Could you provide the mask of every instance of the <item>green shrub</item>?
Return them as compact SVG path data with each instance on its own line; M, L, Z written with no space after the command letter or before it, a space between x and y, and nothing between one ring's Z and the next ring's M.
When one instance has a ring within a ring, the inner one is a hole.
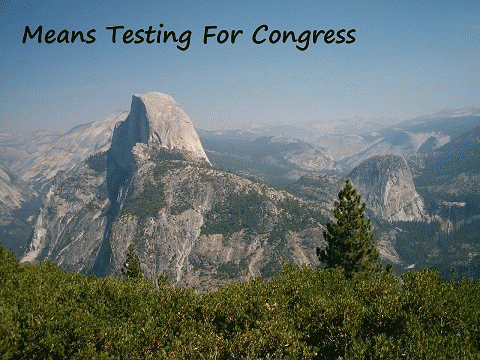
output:
M372 277L359 275L347 280L342 269L317 269L284 265L281 276L266 282L258 278L226 285L213 292L195 293L190 287L174 288L163 284L158 290L146 279L127 280L111 277L102 278L62 272L50 262L34 265L19 265L12 255L0 248L0 354L3 359L147 359L151 358L170 359L241 358L336 359L477 359L480 355L480 283L463 278L459 281L445 281L434 269L413 272L397 277L390 273L380 273Z

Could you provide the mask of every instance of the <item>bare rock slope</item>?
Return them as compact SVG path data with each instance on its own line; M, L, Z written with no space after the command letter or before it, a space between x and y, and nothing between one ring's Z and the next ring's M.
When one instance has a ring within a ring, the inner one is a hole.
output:
M127 118L116 126L109 155L115 159L116 163L125 168L131 166L132 156L132 150L136 143L150 144L155 143L166 149L172 150L172 149L188 151L191 155L200 160L209 162L191 121L174 100L170 96L156 92L139 95L134 95L132 98L131 110Z
M384 156L376 156L364 161L353 170L349 175L354 185L361 194L366 203L368 208L372 210L376 216L391 221L406 221L423 220L427 217L424 207L423 200L415 189L411 172L404 158L397 155L386 155Z
M0 137L0 163L4 165L22 181L38 185L50 180L60 171L69 171L90 156L100 151L107 151L111 143L115 124L126 119L128 112L119 110L95 122L77 126L64 134L52 134L48 133L26 134L16 136Z
M318 208L287 193L211 167L191 122L171 97L157 93L133 96L131 111L127 118L116 126L108 152L100 152L79 167L56 177L37 220L33 240L22 261L52 260L65 269L101 275L119 273L129 244L133 244L141 260L145 273L151 277L164 272L176 284L190 284L198 289L213 288L230 281L255 276L271 276L278 273L282 262L317 264L314 248L323 245L321 224L327 215Z
M13 211L20 208L24 202L36 195L34 191L29 186L19 179L18 179L5 168L0 165L0 226L4 226L9 224L15 219L11 216Z

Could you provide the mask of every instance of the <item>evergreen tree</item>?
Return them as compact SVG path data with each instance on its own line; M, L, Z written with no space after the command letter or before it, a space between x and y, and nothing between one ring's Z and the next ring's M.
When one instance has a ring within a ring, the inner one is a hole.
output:
M335 201L334 208L334 215L336 219L336 223L327 223L327 231L324 231L324 238L328 246L324 249L317 248L317 255L320 261L330 268L337 267L343 267L347 278L351 278L355 273L362 272L372 273L379 270L380 266L377 261L379 257L379 253L375 246L374 236L371 232L371 221L367 219L365 213L366 205L361 200L360 196L353 187L350 181L346 180L345 188L338 193L338 201Z
M141 269L140 262L139 258L134 249L133 244L128 245L126 260L121 270L123 275L130 278L139 278L143 276L143 273Z

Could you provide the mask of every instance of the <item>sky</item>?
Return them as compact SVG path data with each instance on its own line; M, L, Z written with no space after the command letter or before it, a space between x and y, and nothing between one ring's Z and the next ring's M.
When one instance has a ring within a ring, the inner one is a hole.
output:
M253 122L276 124L300 124L358 117L404 120L450 108L454 109L480 105L480 3L476 1L303 1L179 1L118 0L70 2L57 0L21 1L1 0L0 8L0 131L13 132L42 129L54 131L67 130L77 125L100 119L118 109L129 109L132 94L156 91L171 95L191 119L197 128L214 129ZM306 50L300 52L293 41L270 43L267 36L276 28L280 32L293 30L297 37L304 31L354 29L355 42L326 44L321 36L315 45L311 40ZM192 33L187 51L178 50L176 42L125 44L121 38L124 30L148 29L149 25L156 30L174 31L179 36L188 29ZM84 32L95 29L93 43L45 43L45 32L54 30L56 36L62 29ZM206 26L218 26L213 32L243 30L232 45L230 40L220 45L213 36L204 45L203 37ZM29 38L22 44L26 25L33 31L42 25L42 43ZM268 31L260 30L258 39L267 38L261 45L252 41L252 33L262 24L268 25ZM126 28L118 31L116 43L112 43L112 31L105 28L120 25Z

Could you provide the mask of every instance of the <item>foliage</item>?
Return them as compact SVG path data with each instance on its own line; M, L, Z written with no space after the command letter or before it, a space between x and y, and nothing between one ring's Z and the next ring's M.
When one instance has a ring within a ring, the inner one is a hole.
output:
M444 280L435 270L408 273L399 278L389 273L381 273L373 279L362 275L347 280L341 269L317 269L285 265L281 276L268 282L256 278L223 286L214 292L196 293L187 287L173 288L161 282L158 290L145 278L128 281L110 277L102 278L62 272L50 262L34 265L20 265L8 251L0 249L0 352L2 359L84 359L186 359L290 358L307 359L444 359L450 358L475 359L480 357L480 283L464 279L457 282Z
M142 191L134 196L127 199L122 210L122 214L131 214L136 216L143 221L149 217L156 217L158 213L166 204L164 190L164 185L160 182L153 184L150 182L146 182Z
M475 279L480 279L480 258L475 255L480 247L480 235L478 231L480 227L480 218L453 229L451 232L442 230L440 222L395 222L389 225L395 230L395 247L400 258L404 260L407 265L414 265L415 270L427 267L435 266L447 280L450 276L450 271L452 267L456 269L458 279L462 274Z
M285 230L298 231L302 230L306 228L316 226L316 222L321 221L326 221L326 217L321 212L318 208L316 208L314 203L303 203L294 199L285 199L278 204L287 218L282 219L282 226Z
M90 156L85 160L85 162L90 168L98 173L100 173L106 171L107 165L107 153L105 152L101 152Z
M359 272L367 272L371 273L378 270L379 266L377 262L379 255L378 251L375 246L374 236L371 232L371 221L365 217L366 204L361 202L361 197L352 186L350 181L346 179L346 185L338 194L339 201L336 201L334 207L334 215L336 219L336 223L328 223L324 236L327 245L326 249L321 250L317 247L317 255L320 262L325 263L329 268L338 267L343 267L345 274L348 278Z
M131 278L140 278L143 276L143 272L141 268L140 260L137 254L134 249L133 244L129 244L127 251L126 260L121 270L122 274L126 277Z
M212 210L207 214L207 218L202 229L202 234L222 234L226 237L244 228L247 232L251 231L264 232L264 218L267 211L265 211L267 198L259 193L252 192L248 194L242 194L232 193L228 195L223 203L216 204Z

